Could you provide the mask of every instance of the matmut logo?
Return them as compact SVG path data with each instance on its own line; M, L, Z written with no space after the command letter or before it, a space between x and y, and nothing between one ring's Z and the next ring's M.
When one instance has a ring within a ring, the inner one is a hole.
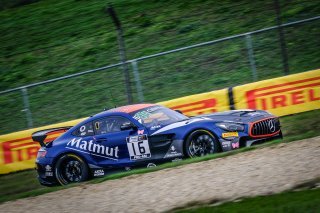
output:
M91 140L90 141L82 140L80 139L82 138L74 138L68 142L66 148L71 149L78 151L96 156L97 156L114 160L118 160L119 156L118 157L119 150L118 146L117 146L113 148L99 144L93 142L95 141Z
M208 113L209 112L215 112L217 111L215 108L217 104L217 99L213 98L209 99L198 101L185 104L177 105L169 108L176 110L180 110L185 114L203 114L204 112Z
M318 101L320 101L320 76L311 78L289 82L260 88L252 90L246 92L247 107L251 109L261 109L265 110L278 108L307 103Z

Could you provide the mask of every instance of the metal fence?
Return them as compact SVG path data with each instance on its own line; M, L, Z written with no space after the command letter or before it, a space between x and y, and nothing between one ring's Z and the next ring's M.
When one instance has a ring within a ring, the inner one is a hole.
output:
M133 102L156 102L184 96L247 83L284 75L277 26L266 28L197 44L126 61L130 66L130 79L135 88L132 90ZM5 133L88 116L96 113L107 107L111 107L127 104L127 97L122 70L120 63L110 65L69 75L0 92L0 102L1 112L0 119L1 133ZM290 74L318 68L320 64L319 49L319 30L309 30L319 26L320 16L280 25L285 28L285 33L289 57ZM298 63L304 60L312 60L312 63Z

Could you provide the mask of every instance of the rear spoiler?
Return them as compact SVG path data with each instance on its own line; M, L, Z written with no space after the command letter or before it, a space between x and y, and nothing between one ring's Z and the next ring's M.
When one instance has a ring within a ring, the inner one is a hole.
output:
M63 133L70 129L73 126L70 126L66 127L62 127L54 128L43 130L38 131L33 133L32 136L33 141L38 142L39 142L42 148L43 146L44 148L45 144L44 142L47 136L52 134Z

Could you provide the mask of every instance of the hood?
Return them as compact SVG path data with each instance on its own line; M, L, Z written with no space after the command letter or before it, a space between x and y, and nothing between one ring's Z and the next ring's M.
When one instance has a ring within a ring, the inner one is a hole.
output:
M164 126L157 126L157 128L152 128L154 127L148 128L148 129L152 136L153 135L159 134L170 130L176 129L182 127L186 127L193 123L211 120L210 118L202 117L192 117L192 118L177 122Z
M215 121L228 121L241 123L245 123L252 122L265 118L274 116L266 111L260 110L243 109L245 110L233 110L222 112L215 113L198 116L195 117L204 117L209 118Z

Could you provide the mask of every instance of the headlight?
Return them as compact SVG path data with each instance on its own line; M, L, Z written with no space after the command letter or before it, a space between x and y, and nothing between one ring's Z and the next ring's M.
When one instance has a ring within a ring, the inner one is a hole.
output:
M233 123L229 123L225 122L226 123L216 123L217 126L222 129L228 131L244 131L244 126L240 124Z

